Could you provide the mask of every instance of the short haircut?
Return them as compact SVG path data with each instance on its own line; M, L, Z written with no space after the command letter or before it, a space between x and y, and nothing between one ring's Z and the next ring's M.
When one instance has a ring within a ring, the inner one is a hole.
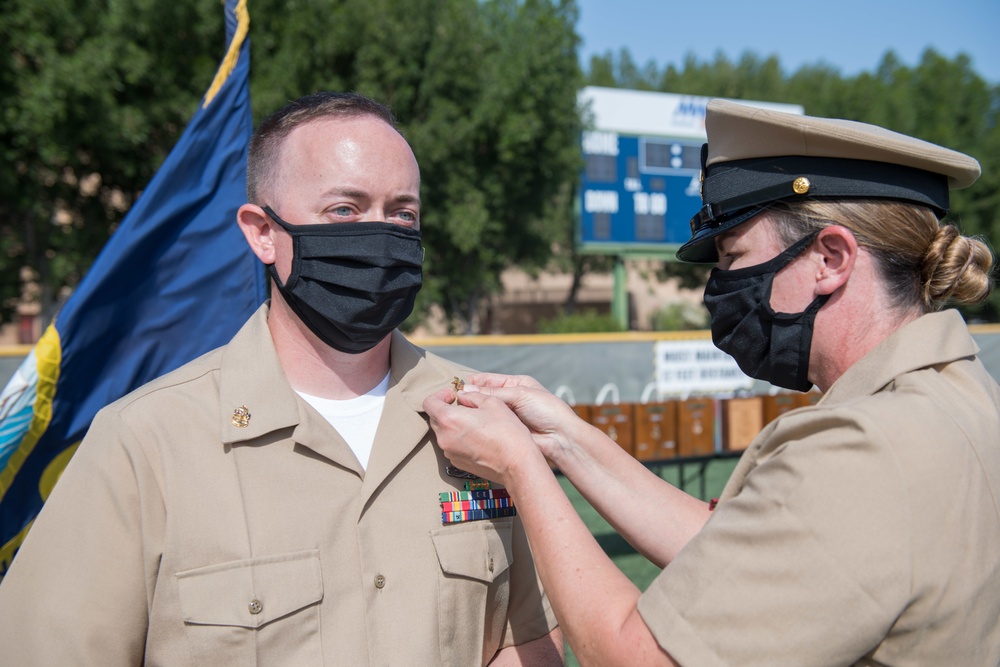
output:
M295 128L317 119L329 117L342 118L352 118L370 116L383 121L395 129L396 120L388 107L358 93L328 92L318 92L295 99L269 116L256 128L249 145L247 171L247 198L249 202L261 205L269 203L261 200L262 195L275 181L275 169L284 140Z

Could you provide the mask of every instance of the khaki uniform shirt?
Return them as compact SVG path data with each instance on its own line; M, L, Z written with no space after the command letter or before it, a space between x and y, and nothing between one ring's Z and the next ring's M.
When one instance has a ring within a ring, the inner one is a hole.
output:
M556 623L540 587L522 526L516 517L442 525L439 492L464 489L464 480L449 476L421 407L423 399L465 371L410 344L397 331L392 334L390 383L367 471L335 430L288 387L266 326L266 305L244 326L231 343L151 383L101 411L27 537L0 588L0 660L10 665L227 665L466 666L487 663L498 649L543 637Z
M795 665L927 665L997 666L1000 660L1000 390L975 356L978 349L956 311L926 315L902 328L847 371L815 406L791 411L766 427L741 458L711 519L640 598L639 611L661 646L683 665Z

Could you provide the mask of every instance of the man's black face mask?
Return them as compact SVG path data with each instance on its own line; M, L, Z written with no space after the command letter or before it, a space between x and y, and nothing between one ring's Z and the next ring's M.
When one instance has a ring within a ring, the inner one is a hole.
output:
M292 267L287 282L280 281L273 263L267 269L288 305L317 337L335 349L352 354L367 351L376 345L404 321L412 311L416 294L421 289L423 251L419 231L384 222L351 222L324 224L293 225L283 220L268 207L263 207L264 211L291 236L293 243Z

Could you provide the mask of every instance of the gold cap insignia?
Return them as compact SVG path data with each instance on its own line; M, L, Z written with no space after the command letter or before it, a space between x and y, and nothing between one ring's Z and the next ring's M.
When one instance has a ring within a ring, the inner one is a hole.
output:
M794 180L792 185L793 191L797 194L802 195L808 193L811 186L809 179L805 177L799 177Z
M246 405L242 405L234 410L231 422L236 428L244 428L248 426L251 415Z

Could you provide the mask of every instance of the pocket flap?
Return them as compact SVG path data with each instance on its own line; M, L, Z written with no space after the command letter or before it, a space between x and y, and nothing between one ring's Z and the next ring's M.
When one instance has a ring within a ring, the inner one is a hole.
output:
M256 628L322 600L323 590L319 551L313 550L275 556L234 561L180 572L175 575L178 582L181 612L185 623Z
M448 574L461 576L491 582L509 567L513 560L511 541L511 522L472 522L462 525L451 525L430 531L442 571Z

